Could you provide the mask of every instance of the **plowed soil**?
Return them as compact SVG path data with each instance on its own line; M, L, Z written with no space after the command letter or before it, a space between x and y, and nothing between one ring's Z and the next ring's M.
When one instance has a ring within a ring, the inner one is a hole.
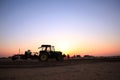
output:
M79 60L67 60L60 62L55 61L57 60L50 60L47 62L41 62L37 60L21 60L13 61L9 59L0 59L0 80L120 80L120 60L111 60L113 59L106 60L102 60L98 59L92 60L83 59Z

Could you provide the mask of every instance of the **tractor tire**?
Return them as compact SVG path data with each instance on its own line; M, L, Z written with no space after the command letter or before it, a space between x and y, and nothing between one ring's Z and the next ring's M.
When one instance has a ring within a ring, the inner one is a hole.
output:
M58 55L56 58L57 61L63 61L63 56L62 55Z
M44 53L45 54L40 54L39 59L39 60L43 62L48 61L48 55Z

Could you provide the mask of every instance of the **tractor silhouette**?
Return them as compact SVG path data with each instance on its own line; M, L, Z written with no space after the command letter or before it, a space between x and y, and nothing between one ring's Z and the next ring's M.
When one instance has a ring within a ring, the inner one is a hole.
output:
M58 51L55 51L55 50L54 46L48 45L40 45L42 46L38 48L41 49L39 53L39 60L42 61L46 61L50 58L56 58L57 61L59 61L63 60L62 52Z
M12 60L21 59L29 59L27 58L33 59L37 59L43 62L46 61L48 61L49 58L54 58L58 61L62 61L63 59L63 57L62 52L58 51L55 51L55 50L54 46L48 45L40 45L42 46L37 49L40 49L39 53L35 53L33 56L32 53L29 49L27 52L26 50L24 54L19 54L12 56Z

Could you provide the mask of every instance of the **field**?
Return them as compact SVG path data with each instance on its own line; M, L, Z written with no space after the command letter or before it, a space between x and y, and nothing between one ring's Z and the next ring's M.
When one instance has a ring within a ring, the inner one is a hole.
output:
M22 60L16 61L12 61L8 59L0 59L0 80L120 80L120 60L69 60L61 62L53 61L55 60L50 60L47 62L40 62L36 60L28 60L26 61Z

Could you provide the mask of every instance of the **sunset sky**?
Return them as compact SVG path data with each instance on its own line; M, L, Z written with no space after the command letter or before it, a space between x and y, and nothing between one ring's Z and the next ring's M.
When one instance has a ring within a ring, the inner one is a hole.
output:
M20 47L20 54L24 53L25 50L29 49L33 52L39 51L38 48L41 44L50 44L54 46L55 46L56 50L60 50L61 51L65 54L70 54L71 56L75 54L86 55L86 54L90 55L99 56L120 55L120 0L0 0L0 56L10 56L14 54L17 54Z

